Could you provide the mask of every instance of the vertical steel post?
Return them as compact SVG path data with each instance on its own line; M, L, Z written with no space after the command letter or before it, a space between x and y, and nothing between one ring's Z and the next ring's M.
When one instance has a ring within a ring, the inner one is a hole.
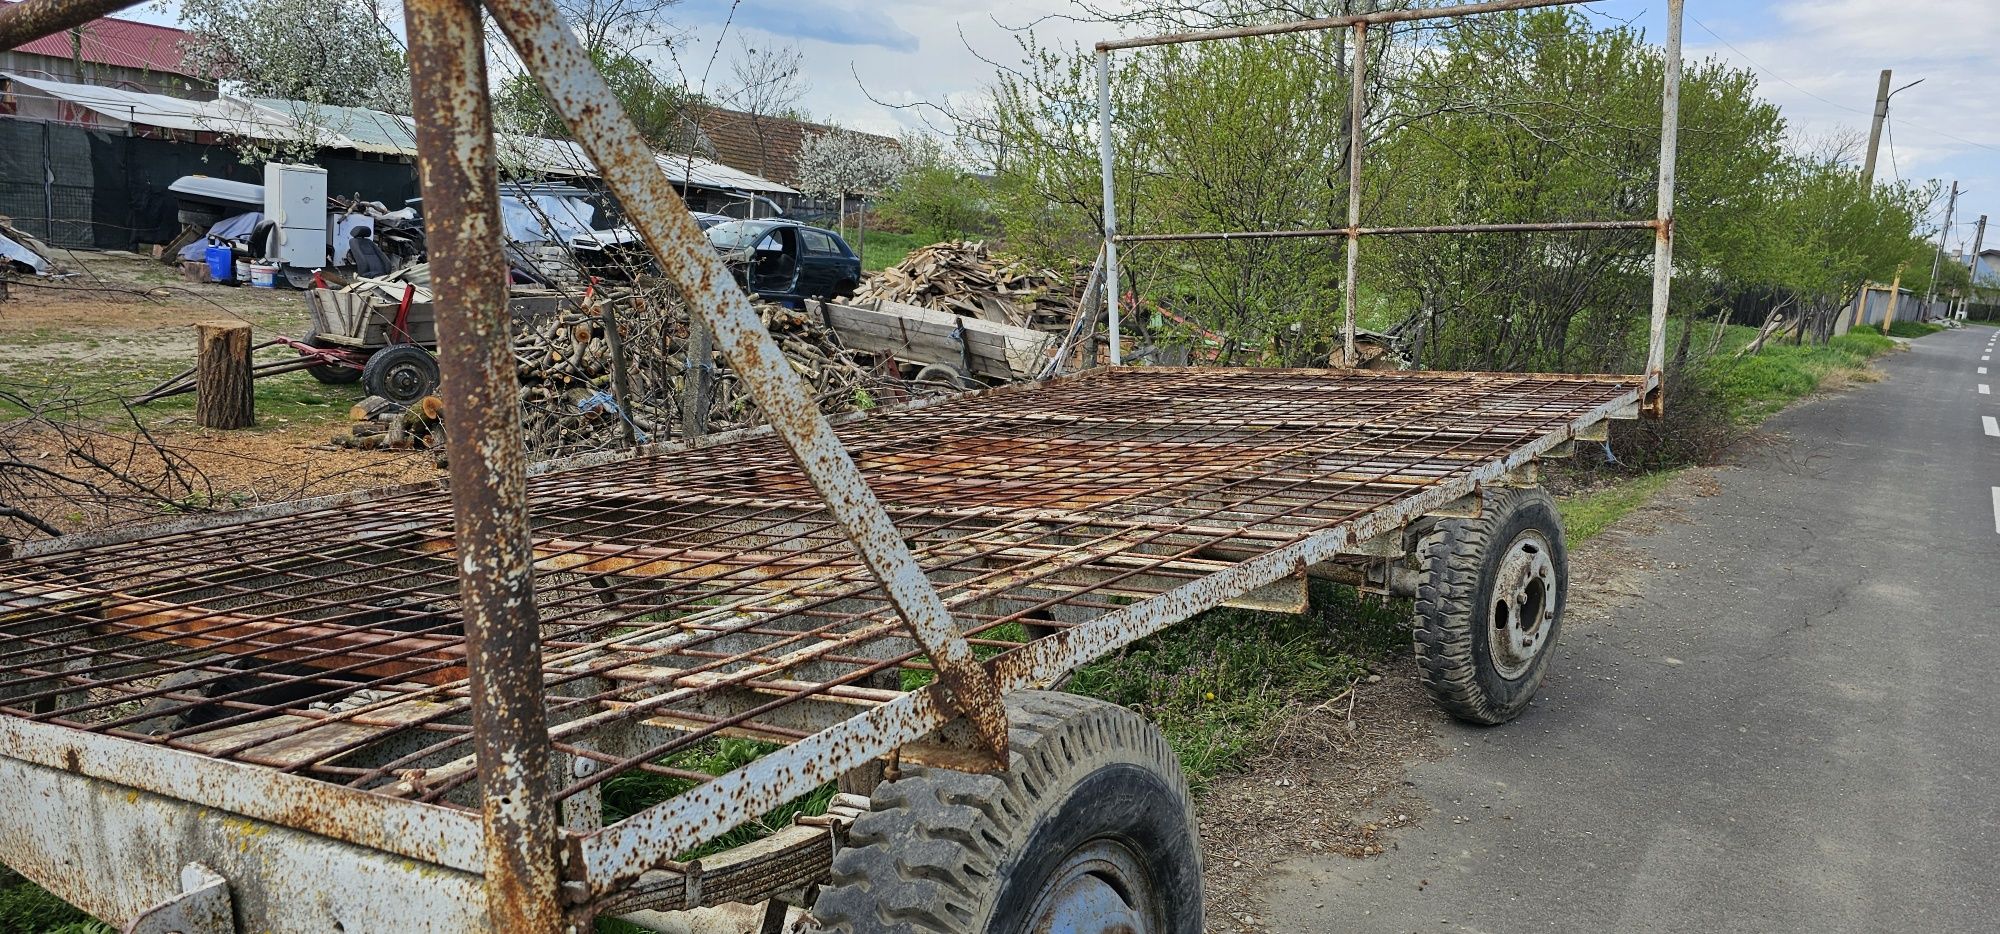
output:
M1116 239L1117 231L1114 177L1114 147L1111 106L1109 52L1100 47L1096 52L1098 95L1099 148L1103 196L1104 258L1104 291L1110 339L1109 356L1111 366L1122 364L1120 329L1120 293Z
M899 531L816 405L810 387L790 364L744 293L674 190L623 109L552 0L485 0L485 5L605 183L694 314L704 318L720 352L746 386L868 568L938 670L936 685L945 702L964 715L999 765L1007 758L1007 720L996 681L975 653Z
M1649 416L1658 417L1664 412L1663 383L1665 328L1669 308L1673 261L1675 194L1680 91L1682 67L1681 59L1684 0L1670 0L1668 34L1664 55L1663 107L1659 165L1657 222L1648 356L1645 374L1646 395L1644 409Z
M1355 338L1358 296L1357 280L1362 179L1363 138L1368 25L1364 20L1353 24L1353 62L1350 79L1348 224L1345 255L1346 269L1344 287L1343 366L1354 367L1358 364Z
M454 410L448 446L472 720L481 784L488 914L495 931L548 932L559 930L558 813L549 795L549 744L543 700L542 665L528 523L524 437L518 417L518 382L510 343L507 280L481 16L474 0L408 0L405 6L421 187L424 194L443 383Z

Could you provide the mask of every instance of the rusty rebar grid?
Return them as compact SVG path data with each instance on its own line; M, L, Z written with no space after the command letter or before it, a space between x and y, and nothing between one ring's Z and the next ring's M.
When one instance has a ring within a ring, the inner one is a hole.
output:
M1362 519L1382 516L1636 400L1636 378L1264 370L1106 370L1042 386L1002 390L845 421L839 433L982 658L999 657ZM356 502L245 516L234 522L145 538L78 539L0 570L0 691L5 714L303 775L388 796L455 807L478 806L459 535L448 502L427 485ZM703 783L677 758L720 736L789 745L928 681L934 668L782 444L766 429L695 447L581 461L528 480L543 701L557 755L595 764L553 793L557 801L585 796L614 776L638 770Z

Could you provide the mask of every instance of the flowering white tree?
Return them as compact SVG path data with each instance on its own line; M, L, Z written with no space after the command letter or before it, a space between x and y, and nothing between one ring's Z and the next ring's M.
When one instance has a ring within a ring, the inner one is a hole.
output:
M185 61L195 73L219 80L227 93L305 102L290 113L299 126L273 135L291 137L285 141L246 139L238 145L247 160L307 156L320 142L341 133L336 107L355 106L405 113L409 110L408 69L403 51L384 20L392 11L378 0L182 0L180 13L188 38L181 43Z
M846 198L852 195L867 195L881 192L893 185L905 169L905 161L899 147L865 134L836 128L827 132L805 138L800 147L797 182L803 192L818 197L836 197L840 200L841 228L845 235Z

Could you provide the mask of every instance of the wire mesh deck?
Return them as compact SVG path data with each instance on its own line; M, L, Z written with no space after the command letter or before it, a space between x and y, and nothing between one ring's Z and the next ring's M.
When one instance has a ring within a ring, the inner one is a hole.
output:
M1353 371L1123 369L878 413L841 425L839 434L974 645L991 656L1398 503L1637 397L1640 378ZM0 707L6 714L247 763L405 798L467 807L475 787L450 503L434 488L404 490L197 529L74 543L0 567ZM711 777L677 755L717 736L787 743L927 680L930 670L918 647L778 439L752 436L553 470L531 479L537 585L553 746L585 765L567 772L564 799L636 770L697 784Z

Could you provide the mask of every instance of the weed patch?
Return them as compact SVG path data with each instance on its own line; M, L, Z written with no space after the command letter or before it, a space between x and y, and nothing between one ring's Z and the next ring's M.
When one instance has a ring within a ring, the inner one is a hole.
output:
M1177 753L1190 781L1198 785L1245 764L1260 751L1291 708L1333 700L1384 657L1408 649L1409 609L1405 602L1375 600L1343 587L1315 582L1311 609L1302 616L1221 608L1183 622L1077 671L1065 689L1116 703L1142 713L1162 730Z
M1680 470L1664 470L1615 481L1606 487L1562 497L1557 504L1563 523L1566 544L1571 547L1589 540L1620 519L1648 501L1679 474Z

